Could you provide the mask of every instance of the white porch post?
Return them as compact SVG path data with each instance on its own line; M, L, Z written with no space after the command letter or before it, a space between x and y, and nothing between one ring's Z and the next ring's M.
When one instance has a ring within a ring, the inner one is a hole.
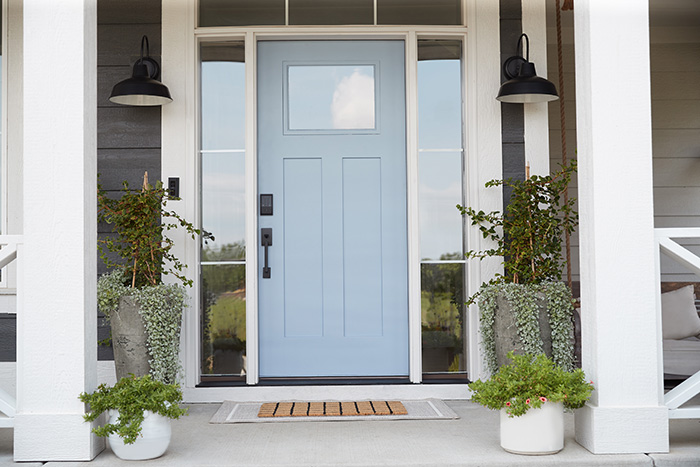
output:
M15 78L23 80L24 165L23 186L24 212L24 247L18 286L17 409L14 439L15 461L90 460L103 448L104 442L90 433L91 425L83 422L84 405L77 398L80 392L96 388L96 96L96 0L75 0L55 2L43 0L24 0L24 36L23 76Z
M635 0L577 0L575 6L577 129L579 171L580 234L583 368L596 387L592 400L576 413L576 437L578 442L594 453L634 453L667 452L669 448L667 410L662 401L660 318L655 309L658 284L655 277L653 215L648 3Z

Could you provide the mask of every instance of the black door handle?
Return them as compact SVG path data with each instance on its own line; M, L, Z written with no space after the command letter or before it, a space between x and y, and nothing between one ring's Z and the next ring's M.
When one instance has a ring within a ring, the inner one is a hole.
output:
M264 257L263 278L271 278L271 269L268 264L268 247L272 245L272 228L261 228L261 244L264 248Z

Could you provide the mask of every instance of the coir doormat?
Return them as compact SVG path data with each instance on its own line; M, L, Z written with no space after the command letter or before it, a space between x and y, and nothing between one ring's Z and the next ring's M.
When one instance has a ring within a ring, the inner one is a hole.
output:
M225 401L209 422L214 424L305 421L339 421L384 420L459 419L458 415L442 401L437 399L427 399L423 400L385 401L331 401L321 402L289 401L270 403Z

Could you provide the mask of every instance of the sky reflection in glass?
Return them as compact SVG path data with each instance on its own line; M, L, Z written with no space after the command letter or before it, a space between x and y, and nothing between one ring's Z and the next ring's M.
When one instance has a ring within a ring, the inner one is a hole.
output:
M344 65L333 65L329 66L288 66L288 130L324 130L371 129L375 128L375 99L374 66Z

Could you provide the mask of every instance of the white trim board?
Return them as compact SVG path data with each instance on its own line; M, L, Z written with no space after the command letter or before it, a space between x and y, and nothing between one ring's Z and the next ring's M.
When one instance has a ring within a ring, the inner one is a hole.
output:
M250 386L219 388L185 388L183 392L185 402L192 403L219 403L225 400L232 401L252 401L267 402L285 400L324 401L325 400L411 400L432 398L446 400L470 400L470 392L465 384L402 384L400 385L349 385L327 386Z

